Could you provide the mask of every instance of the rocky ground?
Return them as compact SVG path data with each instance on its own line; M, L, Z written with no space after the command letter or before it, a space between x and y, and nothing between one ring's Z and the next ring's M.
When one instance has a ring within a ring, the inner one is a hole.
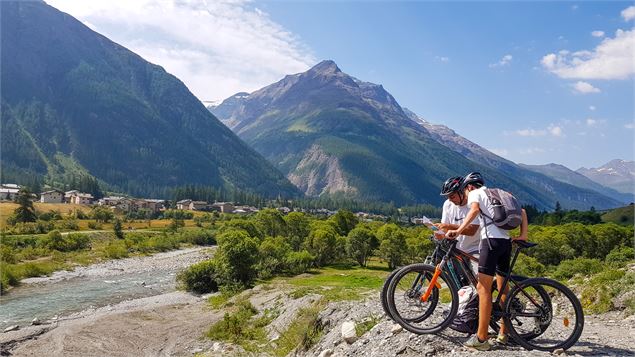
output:
M251 355L238 346L220 341L209 340L203 336L211 325L223 318L225 310L214 310L209 307L206 296L198 296L183 292L174 292L125 302L67 316L35 326L23 327L19 330L0 333L0 355L29 356L218 356ZM299 350L291 352L290 356L471 356L476 355L503 356L550 355L545 352L528 351L516 346L503 347L487 352L476 352L461 346L468 336L447 330L443 334L418 336L402 329L384 315L377 292L372 292L360 301L331 302L319 314L318 322L324 328L321 340L307 351ZM578 343L562 354L585 356L635 356L635 316L626 316L618 312L595 316L586 316L584 332ZM295 298L288 287L267 285L256 287L241 294L240 298L247 298L259 311L276 310L278 315L266 328L268 338L273 344L297 316L298 310L316 303L322 297L313 293ZM151 268L157 264L169 264L168 260L150 259L146 261L116 261L95 267L101 271L118 271L115 269L132 269L131 264ZM360 336L355 335L355 327L365 323L370 328ZM186 258L173 251L177 260ZM83 274L95 273L88 268Z

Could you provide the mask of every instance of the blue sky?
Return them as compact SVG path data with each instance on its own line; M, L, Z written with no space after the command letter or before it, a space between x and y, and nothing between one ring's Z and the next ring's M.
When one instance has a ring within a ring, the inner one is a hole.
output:
M634 160L634 93L635 8L632 2L257 2L140 1L134 2L52 0L48 3L78 18L90 27L127 47L179 77L202 100L221 100L238 91L252 91L278 80L286 74L301 72L323 59L334 59L343 71L362 80L383 84L399 103L433 123L446 125L472 141L512 161L532 164L561 163L575 170L581 166L596 167L615 158Z

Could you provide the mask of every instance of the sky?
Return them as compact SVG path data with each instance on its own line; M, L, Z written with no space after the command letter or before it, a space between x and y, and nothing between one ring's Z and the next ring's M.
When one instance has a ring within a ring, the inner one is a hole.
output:
M47 0L49 4L72 15L94 30L123 45L178 77L204 103L220 101L240 91L251 92L279 80L287 74L303 72L323 59L333 59L342 71L365 81L382 84L400 104L432 123L446 125L470 140L501 156L518 163L533 164L560 163L572 169L597 167L615 158L630 160L635 159L635 5L631 2L607 1L458 2L340 1L287 1L79 0Z

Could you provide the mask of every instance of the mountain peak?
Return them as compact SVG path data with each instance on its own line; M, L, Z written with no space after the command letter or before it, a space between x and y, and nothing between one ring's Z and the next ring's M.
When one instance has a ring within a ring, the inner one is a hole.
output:
M308 72L314 73L325 74L332 74L341 73L341 71L335 62L331 60L324 60L319 63L310 69Z

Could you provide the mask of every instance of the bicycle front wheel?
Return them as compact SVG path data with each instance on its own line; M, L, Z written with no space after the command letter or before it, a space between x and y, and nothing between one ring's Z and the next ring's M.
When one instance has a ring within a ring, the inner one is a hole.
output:
M423 302L422 297L428 288L435 271L435 267L427 264L413 264L400 269L391 280L387 291L387 303L393 319L407 330L417 334L437 333L447 327L455 317L458 307L458 296L456 290L445 273L440 275L428 299Z
M581 304L573 292L568 288L557 281L545 278L532 278L521 282L510 291L505 308L504 318L511 337L523 347L530 350L553 351L557 349L568 349L577 342L582 333L584 325L584 317ZM533 332L536 336L530 339L526 337Z
M390 282L400 269L401 268L394 269L391 273L385 280L380 293L380 299L382 306L383 309L387 316L394 320L390 311L388 305L387 299L388 289Z

